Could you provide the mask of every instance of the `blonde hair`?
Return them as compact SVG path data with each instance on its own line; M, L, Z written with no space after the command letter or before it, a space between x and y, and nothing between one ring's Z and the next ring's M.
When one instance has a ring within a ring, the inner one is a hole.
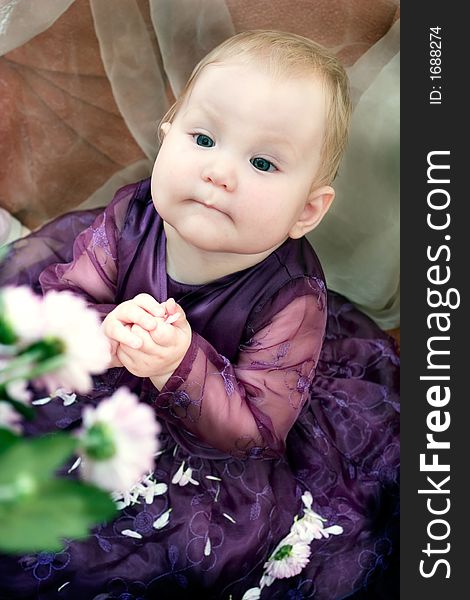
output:
M202 70L208 65L217 64L235 58L239 61L249 63L255 61L273 77L286 77L305 76L308 72L320 77L326 90L327 102L327 119L321 155L321 163L315 179L315 186L330 184L336 176L346 144L352 107L350 98L348 77L340 62L329 50L305 37L290 33L268 30L254 30L243 32L229 38L215 48L198 63L191 74L180 96L160 121L159 134L163 123L172 121L185 99L190 93Z

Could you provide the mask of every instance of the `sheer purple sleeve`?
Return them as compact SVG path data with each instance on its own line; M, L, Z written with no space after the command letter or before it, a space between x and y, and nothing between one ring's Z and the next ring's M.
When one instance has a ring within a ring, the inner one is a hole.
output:
M260 328L252 323L254 333L240 348L236 364L232 364L199 335L194 332L191 345L183 361L159 394L153 393L157 415L180 425L209 445L239 458L256 457L276 457L283 453L287 434L294 423L307 398L324 336L326 317L325 292L323 288L307 292L303 283L299 296L294 295L287 304L267 320L259 318ZM273 299L271 309L277 303Z
M68 263L52 264L41 273L39 280L43 292L50 290L69 290L81 296L104 317L115 307L115 299L117 272L117 244L130 200L132 199L133 189L123 188L118 193L110 204L103 212L99 214L91 225L77 236L73 246L73 259Z

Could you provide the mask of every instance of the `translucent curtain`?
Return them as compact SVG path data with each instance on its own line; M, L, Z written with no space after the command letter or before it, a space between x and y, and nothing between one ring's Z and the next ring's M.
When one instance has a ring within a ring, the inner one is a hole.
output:
M75 0L41 0L40 5L40 10L38 10L38 3L30 0L4 0L0 2L0 56L27 42L33 37L50 27L67 9Z
M336 197L329 212L320 226L308 235L322 262L329 287L346 296L377 322L384 330L399 326L399 113L399 21L388 33L349 69L352 88L356 104L353 116L349 144L338 176L333 185L336 191Z
M232 21L230 13L224 0L174 0L170 2L166 0L149 0L152 22L159 44L165 70L175 96L179 95L195 64L212 49L227 38L236 33Z

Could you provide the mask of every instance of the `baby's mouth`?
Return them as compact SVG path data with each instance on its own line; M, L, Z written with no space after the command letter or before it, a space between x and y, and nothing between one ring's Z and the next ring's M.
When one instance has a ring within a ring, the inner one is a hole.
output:
M215 211L223 213L224 212L220 209L214 204L198 200L195 200L196 202L197 203L208 209L215 210Z

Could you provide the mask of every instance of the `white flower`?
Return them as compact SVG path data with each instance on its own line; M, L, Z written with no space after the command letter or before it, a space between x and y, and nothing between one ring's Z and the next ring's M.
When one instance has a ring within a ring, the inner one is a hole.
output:
M326 528L324 528L324 523L326 520L309 508L305 508L303 517L295 521L290 530L290 534L297 537L300 540L309 544L315 539L318 540L323 537L328 538L330 534L335 535L339 535L343 532L343 528L336 525Z
M57 397L61 399L63 401L63 405L65 406L69 406L74 403L76 402L77 398L76 394L66 390L62 388L58 388L53 395L53 397Z
M170 515L172 508L171 508L166 511L158 518L154 521L153 526L157 530L161 529L168 524Z
M130 489L119 492L113 492L112 497L116 504L118 509L120 510L132 504L139 503L139 498L144 498L147 504L151 504L155 496L159 496L167 492L168 486L164 483L157 483L153 477L153 474L147 474L143 479Z
M147 475L139 484L137 484L136 488L140 496L144 498L147 504L151 504L156 496L162 495L167 492L168 488L167 484L163 483L157 483L155 479L151 475Z
M276 548L269 559L264 566L266 575L273 579L288 578L300 573L304 567L308 564L311 551L308 543L301 541L294 536L287 535ZM269 586L271 582L265 584Z
M184 486L188 484L188 483L192 483L194 485L199 485L199 482L192 478L192 468L187 468L189 469L186 469L181 478L179 482L179 486Z
M134 486L133 490L119 492L113 491L111 495L112 499L115 501L117 509L121 510L131 505L138 503L138 491L136 491Z
M262 590L265 586L269 586L277 579L291 577L300 573L308 563L311 551L310 543L315 539L327 538L331 535L340 535L343 531L342 527L334 525L324 529L325 519L312 510L313 498L310 492L306 491L302 496L302 501L304 505L304 515L300 520L296 517L289 533L277 546L264 566L264 572L261 578L259 588L253 588L253 594L258 590ZM250 600L251 596L244 596L242 600ZM253 596L254 600L260 596ZM248 590L245 595L252 591Z
M4 401L0 401L0 428L5 428L17 433L21 433L22 429L21 425L22 419L21 415L12 407L12 405Z
M42 301L41 297L33 293L31 289L27 286L20 286L16 287L8 286L1 289L1 301L3 308L1 319L11 328L13 332L18 338L17 343L21 346L28 345L33 342L37 341L43 336L44 326L44 321L42 311Z
M84 478L108 490L123 492L132 488L153 467L154 455L158 449L157 435L160 431L160 426L155 419L153 409L146 404L139 402L137 397L125 388L119 388L111 398L104 399L96 408L85 407L83 414L83 428L79 434L83 444L81 452L83 459L81 470Z
M88 307L83 299L67 291L60 292L50 291L43 297L42 312L44 323L44 334L48 340L58 340L63 347L63 354L66 362L55 370L40 377L39 381L45 385L50 393L55 392L59 388L63 387L81 392L89 391L92 386L91 374L97 374L106 370L110 360L109 343L101 328L98 313Z
M290 530L291 534L297 536L302 541L309 543L314 539L321 539L322 537L321 531L323 528L323 520L315 513L307 508L304 513L304 517L295 521Z
M241 600L260 600L261 590L258 586L254 588L250 588L250 589L246 591Z
M32 405L44 405L50 402L54 398L60 398L63 402L63 406L69 406L77 401L77 397L75 393L68 392L62 388L59 388L53 393L49 396L32 401Z
M188 468L184 471L185 462L183 461L178 470L175 474L172 479L172 484L177 484L181 486L185 486L189 483L196 485L200 483L192 478L192 468Z

